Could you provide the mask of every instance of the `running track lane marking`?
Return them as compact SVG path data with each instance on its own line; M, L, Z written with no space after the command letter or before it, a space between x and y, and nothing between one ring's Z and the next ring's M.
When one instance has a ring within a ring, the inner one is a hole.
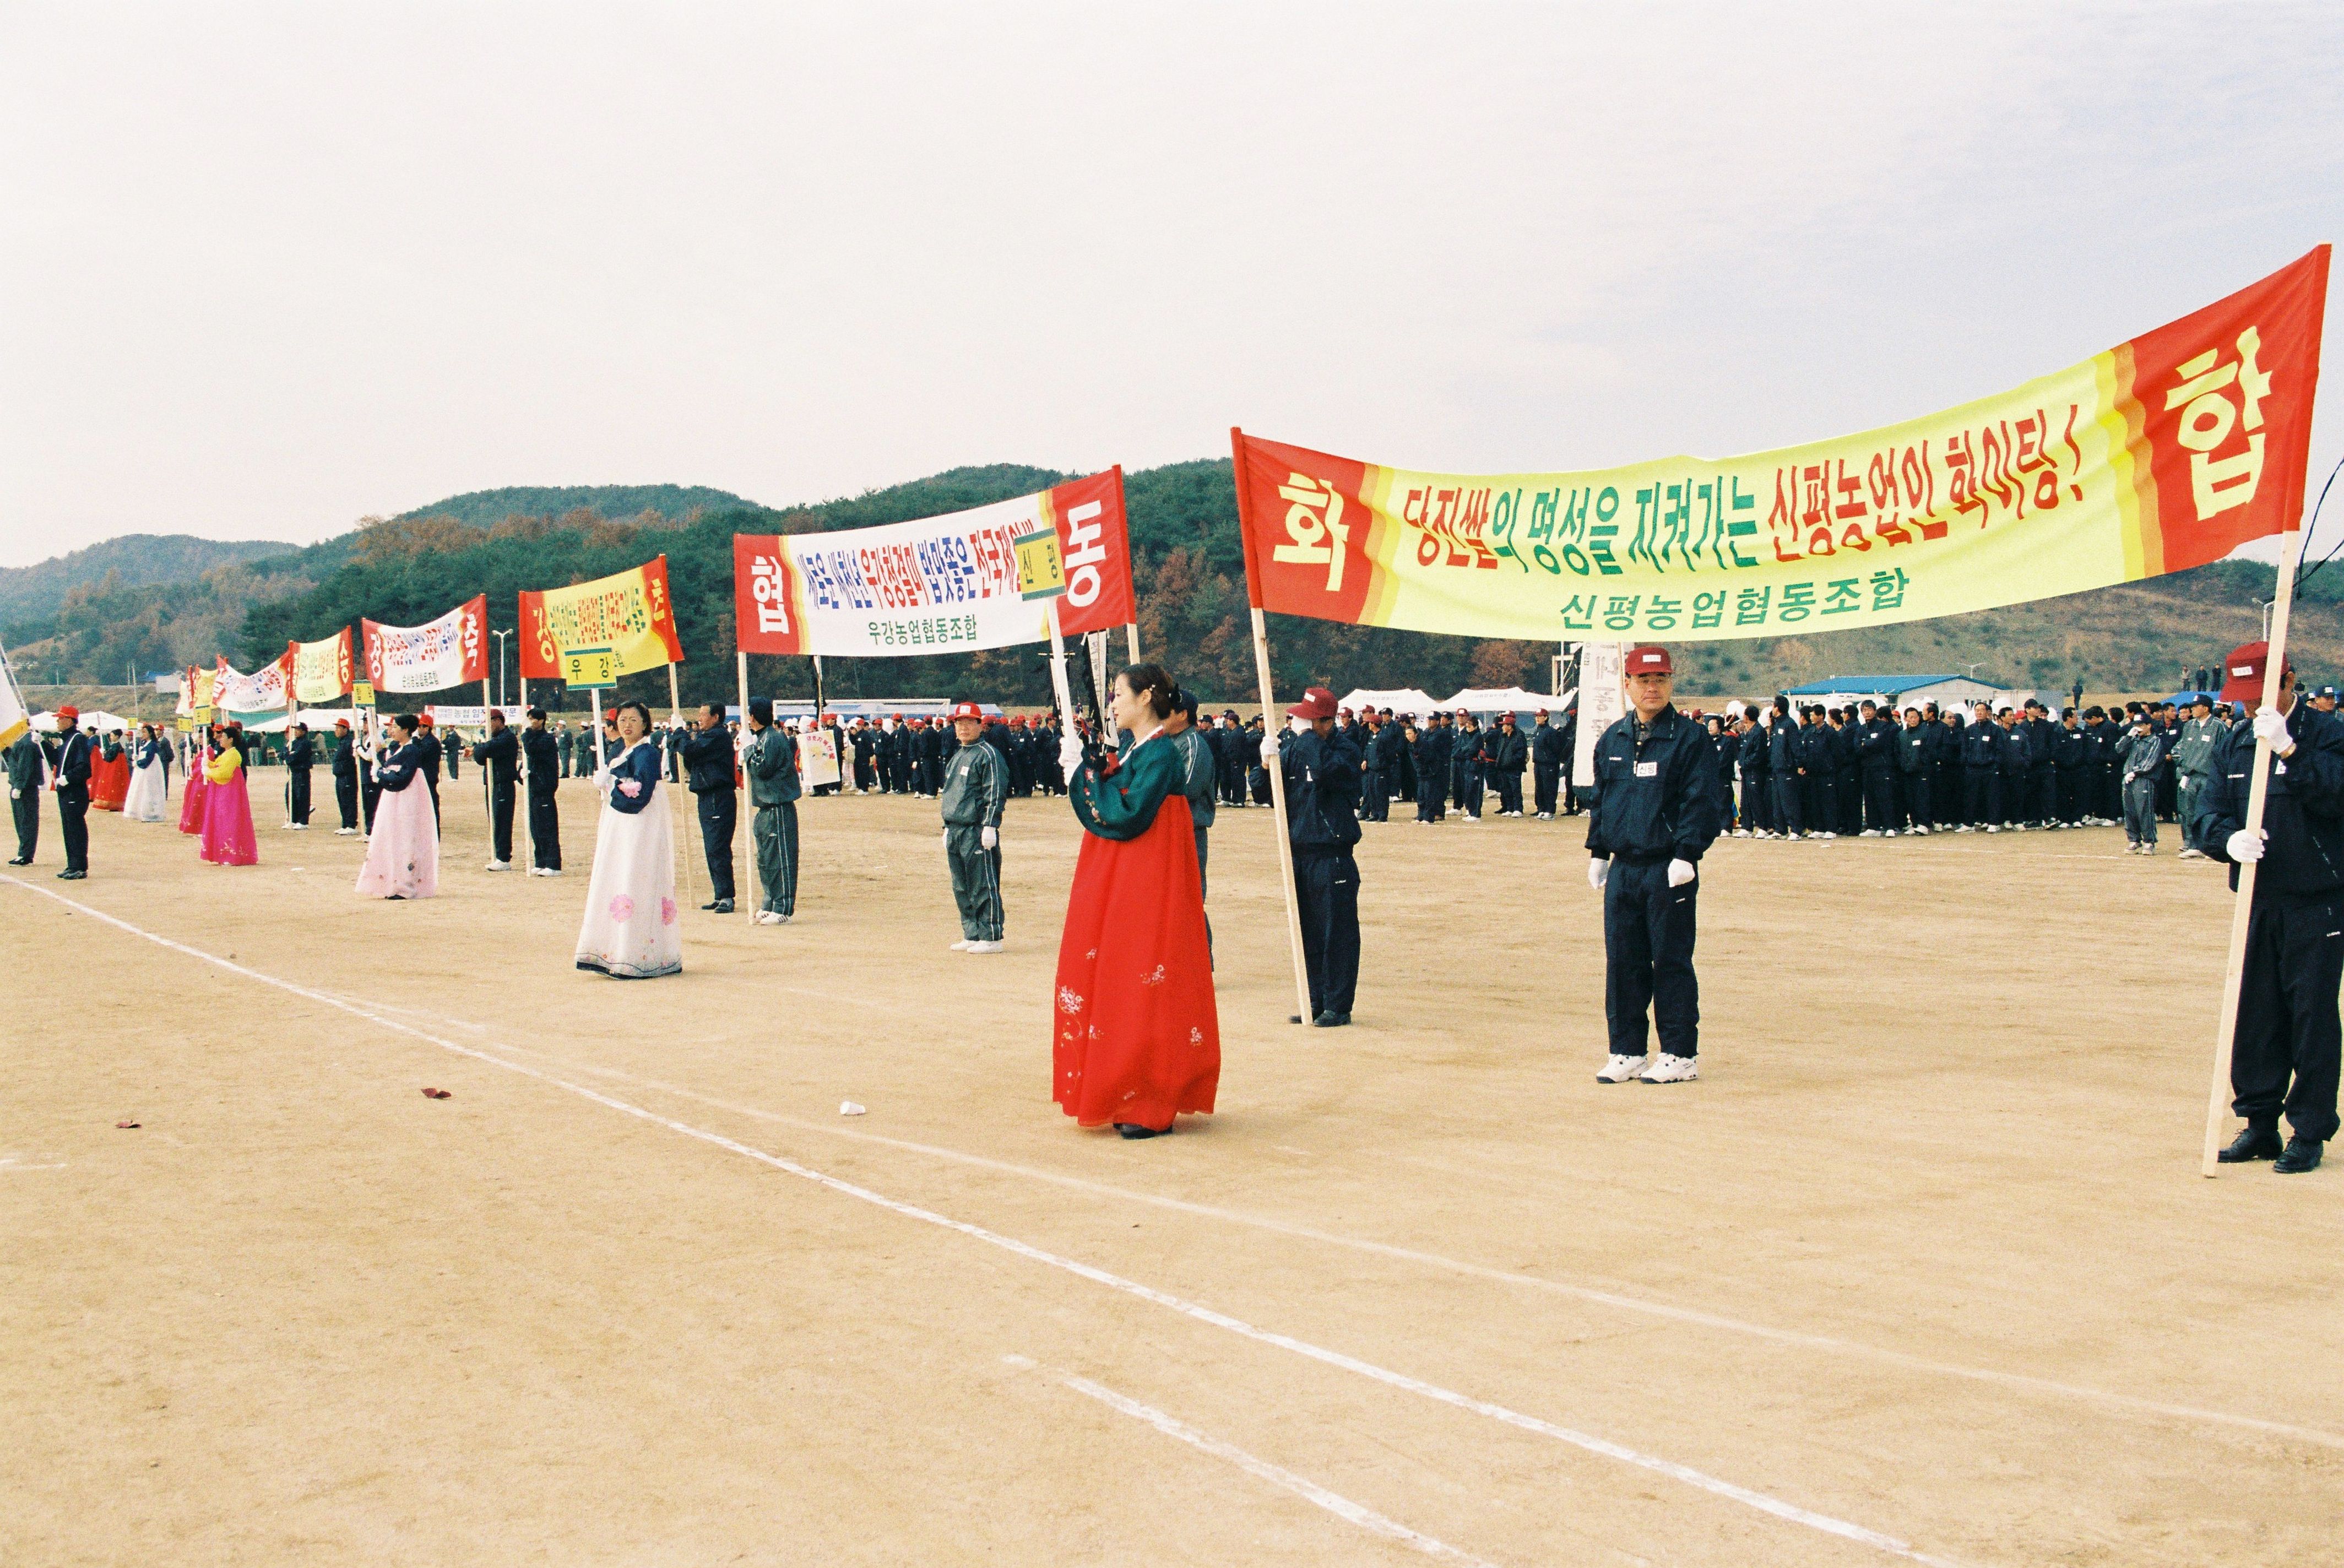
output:
M1167 1413L1083 1378L1053 1370L1046 1373L1064 1386L1153 1426L1160 1431L1300 1497L1344 1521L1439 1559L1479 1568L1496 1568L1495 1564L1407 1527L1351 1500L1177 1421ZM1003 1357L1005 1363L1022 1370L1035 1370L1037 1364L1027 1357L1015 1355Z
M554 1087L601 1106L813 1182L826 1189L971 1239L1266 1345L1672 1479L1792 1523L1934 1568L1957 1568L1946 1560L1924 1553L1900 1539L1789 1502L1672 1462L1252 1324L1211 1308L991 1230L908 1204L709 1130L692 1126L500 1056L458 1044L332 996L207 953L11 875L0 875L6 882L170 951L327 1007L462 1057Z
M1056 1185L1097 1197L1121 1199L1446 1270L1795 1348L1871 1360L1908 1371L1993 1384L2026 1393L2096 1402L2125 1412L2233 1427L2344 1450L2344 1434L2225 1411L2171 1403L1996 1369L1964 1366L1847 1340L1776 1328L1686 1307L1500 1269L1250 1213L1121 1187L956 1149L831 1125L735 1102L604 1066L577 1063L530 1047L498 1042L500 1048L554 1064L567 1070L622 1082L776 1126L897 1149ZM488 1029L467 1021L440 1019L467 1028ZM390 1008L437 1018L419 1009Z

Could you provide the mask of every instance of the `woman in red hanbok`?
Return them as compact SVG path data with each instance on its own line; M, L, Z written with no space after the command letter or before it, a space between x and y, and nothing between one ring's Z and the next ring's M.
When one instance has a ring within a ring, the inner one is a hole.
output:
M1064 926L1054 1000L1054 1098L1084 1127L1110 1123L1127 1139L1170 1133L1177 1113L1213 1111L1219 1067L1217 1019L1200 873L1185 785L1186 759L1161 730L1176 702L1176 686L1160 666L1137 663L1117 678L1113 692L1113 723L1138 738L1127 751L1096 769L1082 761L1080 743L1070 734L1061 754L1071 801L1085 831Z
M92 809L120 813L131 781L131 762L123 744L123 733L117 729L107 733L93 759L88 784L89 804Z
M207 749L208 731L203 739L190 737L187 774L179 822L179 831L188 835L200 835L204 830L205 814L205 799L208 787L205 774L211 756Z

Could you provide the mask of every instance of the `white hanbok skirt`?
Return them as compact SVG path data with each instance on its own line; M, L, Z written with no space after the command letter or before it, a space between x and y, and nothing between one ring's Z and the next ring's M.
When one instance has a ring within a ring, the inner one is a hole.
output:
M379 795L364 861L355 885L360 895L378 898L419 899L436 896L439 851L438 824L428 787L419 775L401 790L384 790Z
M165 771L160 761L135 768L124 802L123 814L127 819L151 823L164 821L167 794Z
M671 809L663 786L655 785L651 800L641 813L621 813L604 801L600 815L594 859L576 956L577 967L622 978L655 977L682 972L681 926L675 896L674 843Z

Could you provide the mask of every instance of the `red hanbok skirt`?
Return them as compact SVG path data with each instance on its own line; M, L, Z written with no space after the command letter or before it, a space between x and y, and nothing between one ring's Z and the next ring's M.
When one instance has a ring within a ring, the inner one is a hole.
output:
M92 763L88 787L90 806L95 809L118 813L122 810L130 782L131 769L127 753L110 761L100 757Z
M203 764L199 755L194 763L184 789L179 831L188 835L199 835L203 833L206 815L205 795L209 786L202 773Z
M1054 1098L1084 1127L1119 1122L1165 1129L1178 1113L1213 1111L1219 1067L1217 1015L1192 819L1185 798L1165 800L1148 829L1135 840L1116 841L1085 834L1062 936L1053 1010Z

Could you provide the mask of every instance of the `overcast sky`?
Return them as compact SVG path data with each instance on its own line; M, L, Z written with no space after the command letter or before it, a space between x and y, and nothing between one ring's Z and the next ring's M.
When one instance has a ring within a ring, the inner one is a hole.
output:
M310 541L463 491L519 484L699 482L774 504L822 500L977 461L1090 469L1226 455L1228 425L1371 460L1466 470L1577 468L1682 452L1723 455L1864 429L2007 388L2177 317L2344 233L2344 5L1921 6L1782 7L968 5L946 7L651 5L0 4L0 565L22 564L129 531ZM2332 362L2312 487L2344 447Z

